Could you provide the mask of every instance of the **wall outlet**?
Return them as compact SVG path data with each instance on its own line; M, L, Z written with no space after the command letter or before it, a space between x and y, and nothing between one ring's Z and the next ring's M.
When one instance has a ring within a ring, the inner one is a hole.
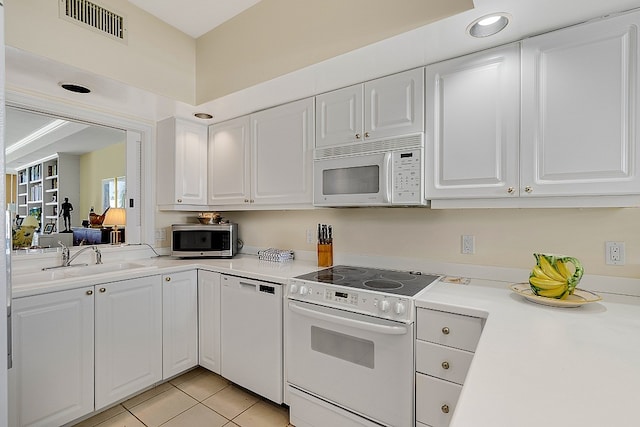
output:
M605 243L605 258L606 264L611 265L625 265L625 242L613 242L609 241Z
M155 230L155 240L158 242L167 240L166 239L166 229L162 228Z
M316 234L314 230L312 229L307 229L306 232L306 240L308 244L312 244L316 243Z
M461 253L464 254L474 254L475 250L475 237L472 235L463 235L461 239Z

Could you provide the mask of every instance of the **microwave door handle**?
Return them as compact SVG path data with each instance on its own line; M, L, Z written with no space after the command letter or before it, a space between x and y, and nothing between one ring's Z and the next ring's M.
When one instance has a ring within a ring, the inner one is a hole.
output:
M383 183L383 202L390 204L391 202L391 192L392 182L391 169L392 153L387 151L384 156L382 167Z
M404 326L391 326L381 325L364 321L356 320L321 312L314 310L301 307L293 302L289 302L289 309L293 312L308 317L326 321L336 324L382 334L391 335L402 335L407 333L407 328Z

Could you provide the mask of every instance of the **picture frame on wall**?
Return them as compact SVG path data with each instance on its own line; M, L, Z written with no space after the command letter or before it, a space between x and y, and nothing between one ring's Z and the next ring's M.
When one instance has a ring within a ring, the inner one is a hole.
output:
M43 231L44 234L50 234L54 231L55 225L54 223L49 223L45 224Z

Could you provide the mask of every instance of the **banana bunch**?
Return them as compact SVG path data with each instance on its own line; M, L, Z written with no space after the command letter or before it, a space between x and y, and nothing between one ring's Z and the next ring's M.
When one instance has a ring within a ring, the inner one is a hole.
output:
M537 262L530 275L529 280L533 293L537 295L550 298L563 299L572 294L583 274L583 269L581 264L577 259L570 257L561 257L536 253L534 256ZM567 266L567 263L572 263L576 271L572 273Z

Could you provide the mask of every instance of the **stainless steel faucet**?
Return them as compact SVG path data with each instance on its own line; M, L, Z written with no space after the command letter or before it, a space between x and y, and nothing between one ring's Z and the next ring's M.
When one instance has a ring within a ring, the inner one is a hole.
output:
M76 258L82 253L90 249L94 250L96 258L96 264L102 264L101 255L101 253L98 247L94 245L90 246L86 246L82 248L69 257L63 265L63 266L67 267L71 265L72 261ZM63 250L63 263L64 261L64 248ZM68 252L68 247L67 250Z
M72 255L70 255L70 251L68 247L59 241L58 243L62 248L62 261L61 265L52 267L46 267L42 270L47 270L52 269L71 266L71 264L79 255L87 250L91 249L95 252L96 264L102 264L101 253L98 247L94 245L90 246L86 246L82 248Z

